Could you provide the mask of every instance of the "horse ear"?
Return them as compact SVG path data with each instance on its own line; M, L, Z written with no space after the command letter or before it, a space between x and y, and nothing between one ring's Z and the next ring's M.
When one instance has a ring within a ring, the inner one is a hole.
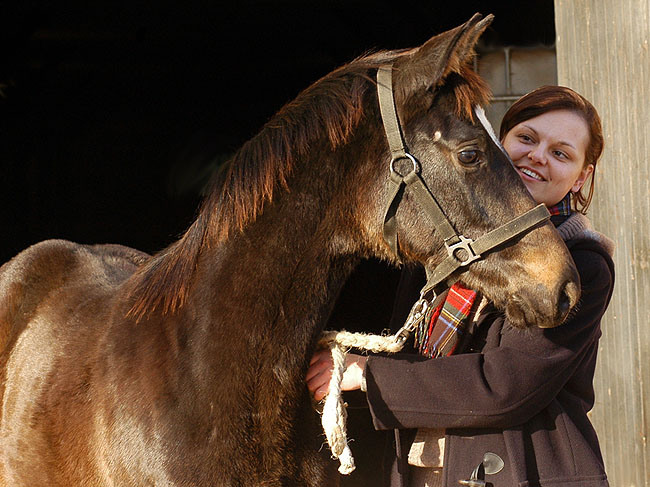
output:
M465 23L455 28L440 34L432 38L420 47L410 51L395 62L396 75L399 79L399 85L403 91L404 98L417 89L426 88L440 84L445 77L453 72L460 72L462 66L470 60L474 53L474 47L480 36L490 24L495 16L490 14L483 19L481 14L477 13Z

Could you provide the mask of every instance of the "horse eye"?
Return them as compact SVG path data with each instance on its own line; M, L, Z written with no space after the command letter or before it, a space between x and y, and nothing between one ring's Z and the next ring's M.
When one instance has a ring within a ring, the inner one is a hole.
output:
M458 159L462 164L469 165L477 163L479 160L480 152L477 150L464 150L458 153Z

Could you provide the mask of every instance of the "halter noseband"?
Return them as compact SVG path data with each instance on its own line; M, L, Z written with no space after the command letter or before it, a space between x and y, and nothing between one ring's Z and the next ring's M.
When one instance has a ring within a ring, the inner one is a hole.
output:
M519 236L523 235L551 217L544 203L539 205L482 236L474 240L458 233L445 215L441 207L419 174L420 165L415 157L406 151L394 103L392 84L392 64L379 67L377 75L377 90L381 115L391 154L389 186L389 197L384 219L383 232L384 238L394 253L399 256L396 220L395 216L404 191L410 190L421 208L432 217L436 231L443 239L448 255L432 272L427 271L427 282L420 293L420 299L415 305L404 327L397 333L413 330L405 330L409 325L409 320L416 319L414 314L423 316L409 327L414 328L423 317L429 304L427 298L432 293L434 298L447 279L458 269L482 258L482 254ZM395 163L403 158L410 161L412 168L407 174L402 175L395 170ZM401 339L406 341L408 334Z

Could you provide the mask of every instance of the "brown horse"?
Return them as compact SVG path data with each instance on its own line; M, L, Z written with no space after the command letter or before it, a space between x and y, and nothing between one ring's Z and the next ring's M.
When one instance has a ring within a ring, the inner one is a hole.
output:
M476 17L412 50L376 53L356 60L322 78L286 106L217 173L196 220L181 239L154 257L117 245L90 246L50 240L28 248L0 269L0 486L102 486L125 485L194 486L317 486L337 484L336 466L321 447L324 440L303 379L310 355L346 276L361 257L374 256L397 264L399 259L382 237L390 156L380 120L374 78L378 68L393 62L395 101L407 145L421 163L421 175L458 231L475 238L535 206L509 161L473 117L472 106L486 102L485 84L466 66L476 41L491 19ZM577 297L577 277L567 250L548 222L514 243L459 271L464 282L488 295L522 325L557 326ZM442 242L407 191L396 214L400 259L432 267L445 257Z

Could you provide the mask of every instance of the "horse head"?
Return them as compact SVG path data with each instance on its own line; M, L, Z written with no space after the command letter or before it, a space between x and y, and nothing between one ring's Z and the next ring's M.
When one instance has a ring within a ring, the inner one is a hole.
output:
M468 67L476 41L492 20L491 16L483 19L477 14L465 24L432 38L421 47L396 54L390 61L396 114L409 157L394 158L385 137L373 142L375 150L371 152L378 162L385 177L369 187L357 205L357 220L366 221L370 214L374 225L366 226L366 240L375 253L394 262L419 262L431 273L447 256L447 249L434 217L425 212L422 204L408 187L400 187L399 204L389 209L397 244L389 245L382 237L382 213L393 203L389 175L417 172L456 234L475 240L535 207L535 203L516 173L509 158L484 119L478 115L475 107L486 102L489 93L482 81ZM578 276L569 252L550 222L543 222L524 235L519 235L487 251L476 262L461 266L450 275L448 281L460 280L466 285L483 293L502 309L515 326L551 327L561 324L577 301L579 294Z

